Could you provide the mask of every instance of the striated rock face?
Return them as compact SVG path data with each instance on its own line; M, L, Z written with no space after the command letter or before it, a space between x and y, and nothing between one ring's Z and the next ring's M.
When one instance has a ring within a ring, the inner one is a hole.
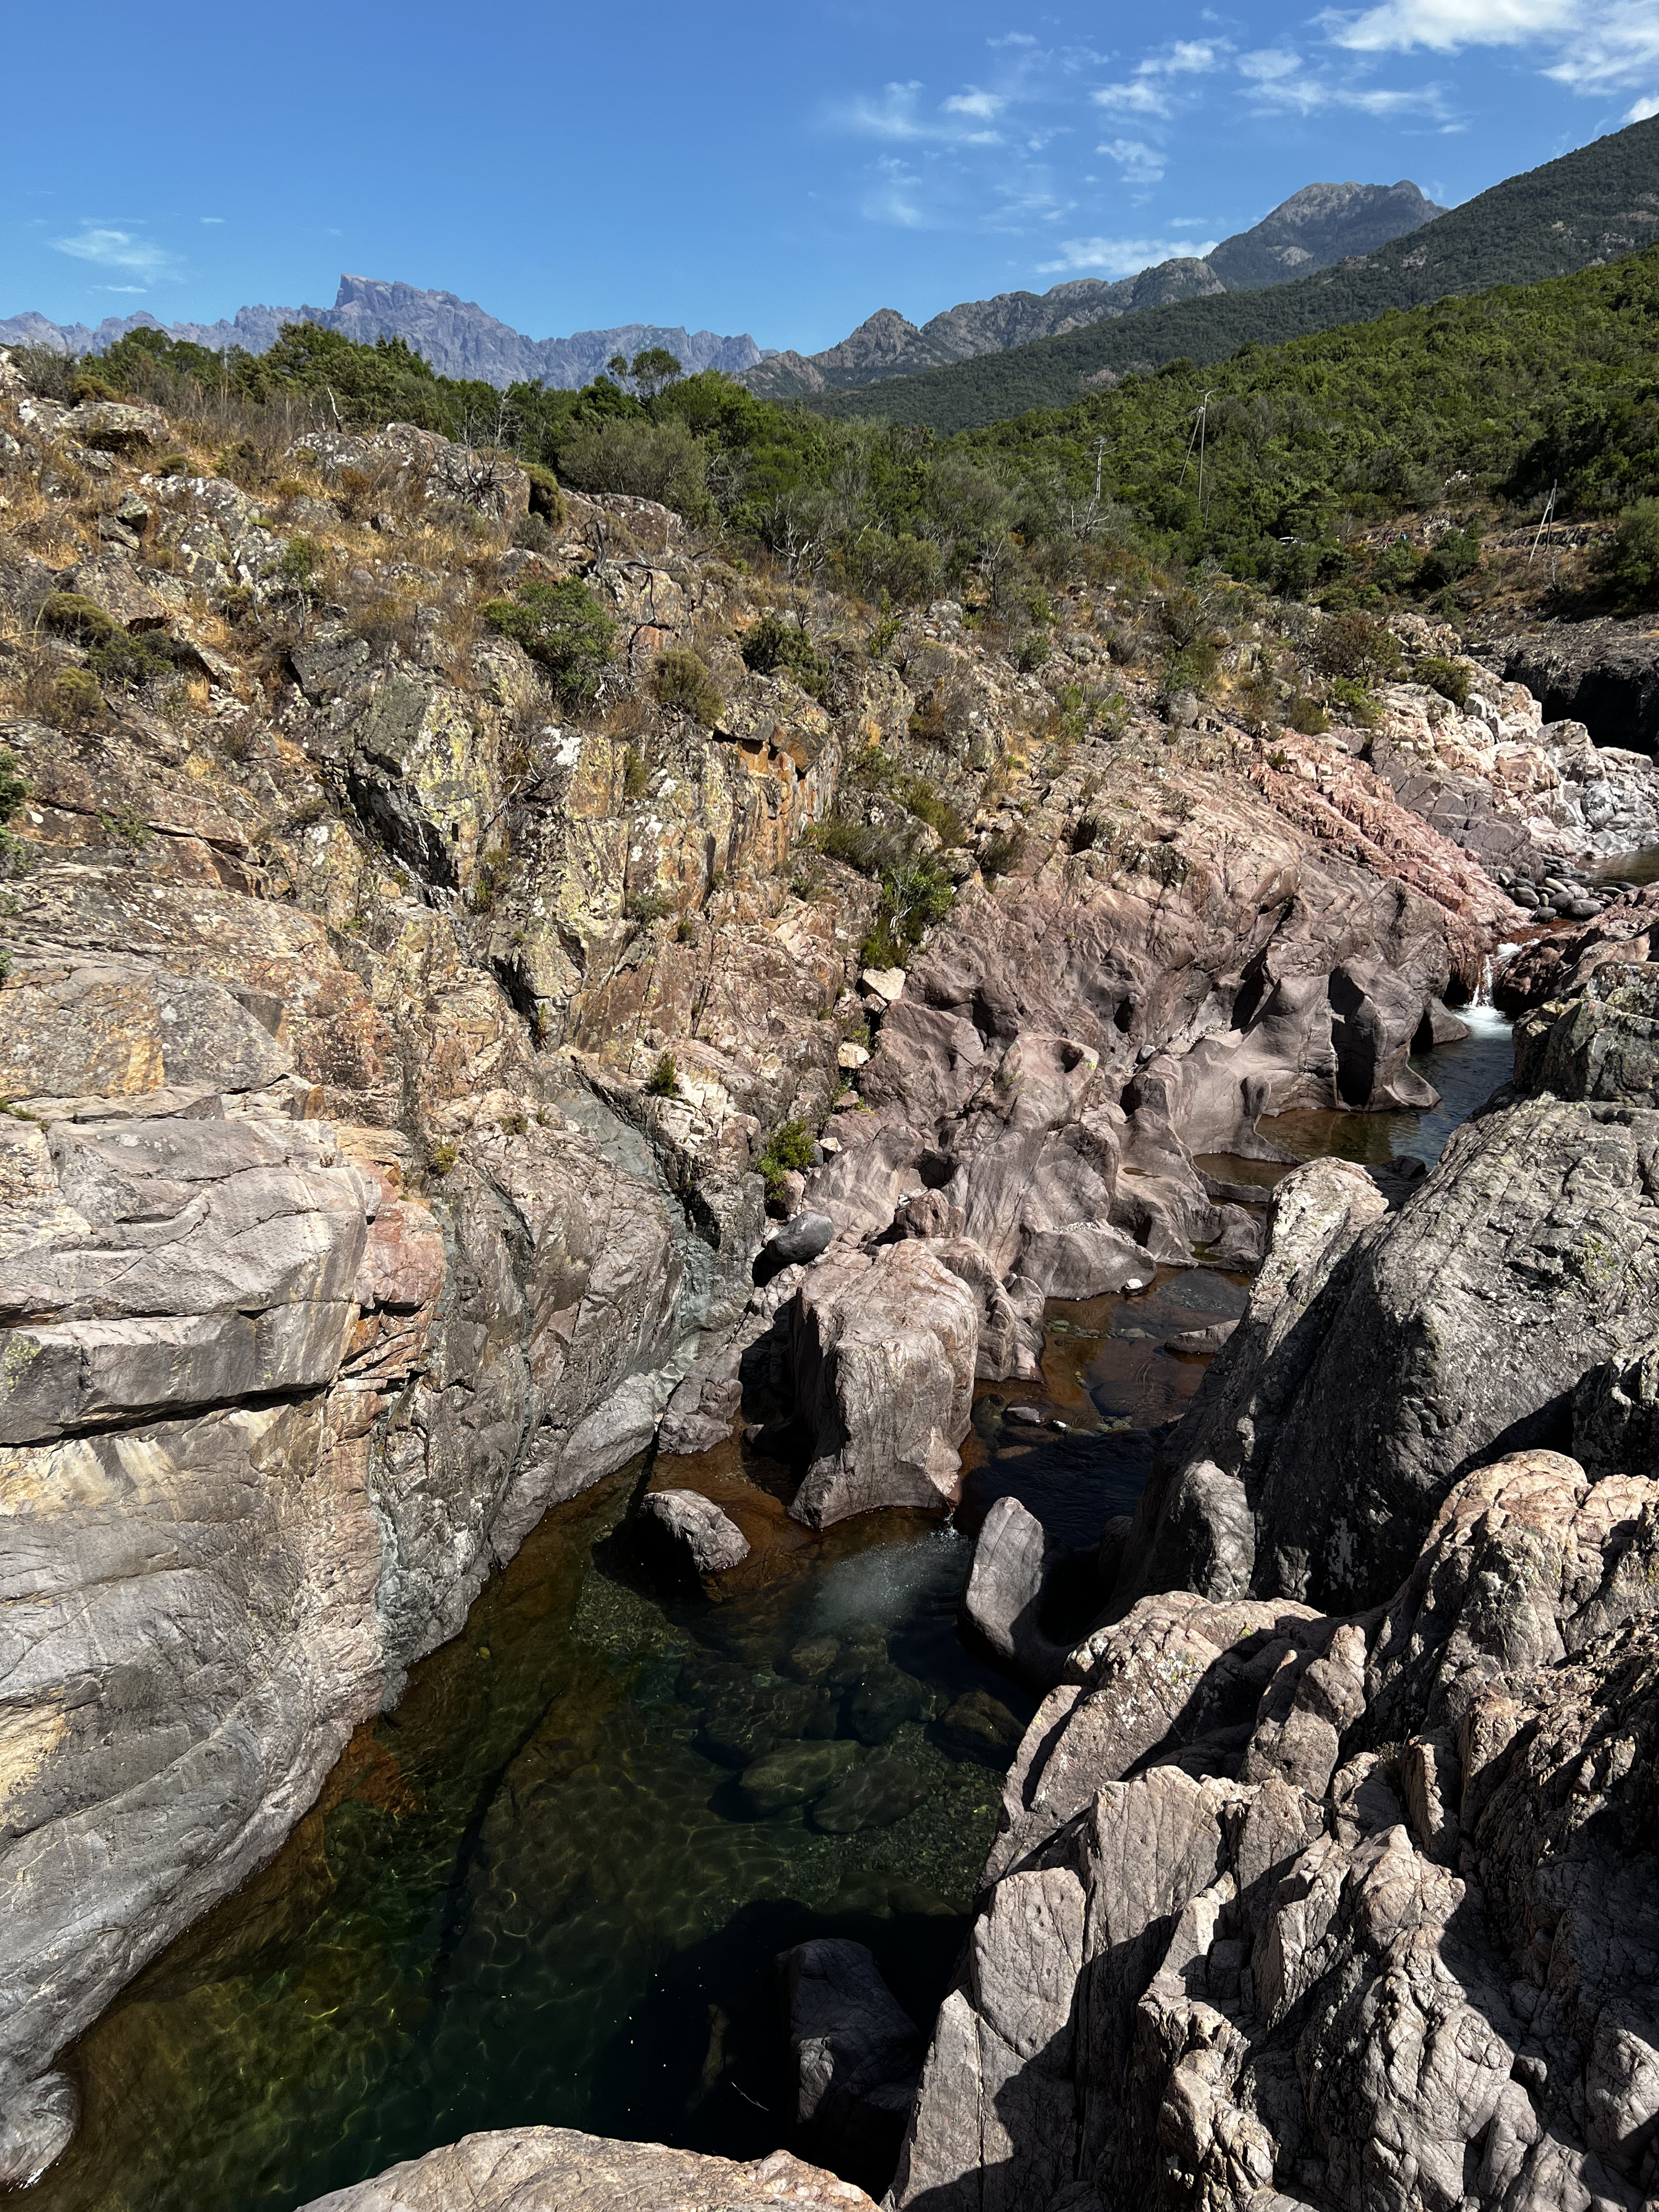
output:
M1601 620L1573 624L1551 623L1527 635L1498 641L1493 649L1510 678L1525 685L1539 697L1551 719L1569 717L1588 726L1599 745L1627 748L1651 757L1659 748L1659 652L1650 623Z
M449 2212L464 2203L470 2212L786 2212L786 2208L817 2208L829 2212L876 2212L866 2192L781 2150L757 2162L739 2163L648 2144L623 2143L556 2128L528 2128L474 2136L314 2202L301 2212Z
M1150 1597L1078 1649L1070 1683L1050 1694L1017 1758L963 1975L936 2027L892 2200L914 2212L1195 2205L1217 2212L1306 2203L1340 2212L1462 2205L1638 2207L1651 2191L1659 2089L1659 2020L1644 1964L1657 1942L1647 1765L1658 1655L1650 1559L1659 1498L1650 1480L1619 1475L1591 1487L1573 1460L1527 1451L1466 1475L1441 1505L1410 1572L1385 1606L1346 1620L1275 1602Z
M882 1504L933 1507L955 1503L962 1465L957 1448L969 1428L978 1346L979 1306L971 1287L923 1242L907 1241L823 1261L811 1271L796 1297L793 1353L799 1407L811 1432L807 1471L790 1509L793 1516L815 1528Z

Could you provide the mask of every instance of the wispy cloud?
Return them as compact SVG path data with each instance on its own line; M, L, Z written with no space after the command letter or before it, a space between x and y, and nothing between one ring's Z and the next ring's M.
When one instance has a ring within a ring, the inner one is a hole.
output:
M172 278L180 272L180 257L125 229L87 225L76 234L51 240L56 251L102 267L147 274L154 277Z
M112 294L143 295L147 292L149 287L134 284L105 284L94 287L94 290Z
M1426 51L1450 53L1472 46L1540 47L1548 57L1543 74L1577 92L1599 95L1650 78L1659 64L1659 12L1650 0L1383 0L1355 15L1333 11L1320 19L1335 44L1350 51L1375 53Z
M1648 119L1659 113L1659 93L1644 94L1635 101L1622 119L1627 125Z
M947 114L969 116L986 121L993 120L1008 104L1003 96L973 88L963 93L950 96L942 104L942 111Z
M1061 258L1038 264L1041 272L1099 273L1115 278L1134 275L1160 262L1176 258L1204 258L1218 241L1171 240L1142 238L1092 238L1066 240L1060 249Z
M205 226L220 226L223 224L226 219L216 216L204 216L198 219L201 223Z
M1443 122L1451 113L1444 88L1436 82L1402 88L1378 87L1334 70L1327 64L1310 63L1293 48L1281 46L1249 52L1239 57L1237 66L1247 86L1246 97L1260 112L1292 112L1305 116L1329 109L1346 109L1381 118L1418 114Z
M1125 183L1146 185L1159 182L1165 173L1166 162L1164 155L1141 141L1119 138L1102 144L1095 149L1117 163Z

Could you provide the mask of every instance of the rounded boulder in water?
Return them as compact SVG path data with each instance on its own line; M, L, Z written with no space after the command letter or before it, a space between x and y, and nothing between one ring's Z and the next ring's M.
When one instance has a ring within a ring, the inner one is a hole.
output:
M927 1793L927 1783L917 1769L902 1761L890 1759L872 1762L851 1771L829 1789L812 1807L811 1820L817 1827L831 1833L846 1833L892 1826L915 1808Z
M817 1743L793 1743L781 1746L750 1765L740 1777L737 1790L744 1809L753 1818L763 1818L819 1796L847 1771L858 1756L857 1746L844 1740Z

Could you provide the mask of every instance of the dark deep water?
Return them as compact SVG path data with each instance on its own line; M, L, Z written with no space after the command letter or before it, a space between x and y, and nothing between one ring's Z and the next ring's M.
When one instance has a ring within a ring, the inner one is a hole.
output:
M1050 1308L1042 1386L981 1385L958 1529L906 1515L869 1516L814 1540L786 1525L750 1580L720 1603L663 1591L640 1567L624 1524L637 1467L552 1514L476 1603L463 1634L416 1668L399 1710L359 1734L320 1800L269 1869L172 1947L66 2058L86 2101L80 2136L30 2197L40 2212L280 2212L473 2130L539 2122L750 2156L794 2140L772 1960L811 1934L848 1934L870 1944L897 1996L925 2027L947 1986L995 1816L1000 1772L1036 1701L968 1650L956 1625L975 1529L993 1499L1012 1489L1065 1541L1091 1544L1107 1517L1132 1510L1150 1468L1153 1431L1181 1412L1206 1363L1164 1349L1168 1337L1242 1310L1245 1279L1166 1267L1142 1293ZM1510 1073L1508 1022L1476 1006L1471 1038L1417 1063L1446 1096L1431 1115L1283 1116L1267 1129L1300 1157L1437 1158L1448 1133ZM816 1813L744 1802L738 1774L769 1742L848 1772ZM1268 1188L1285 1170L1210 1161L1212 1170ZM734 1447L710 1458L712 1492L738 1476ZM1051 1425L1022 1428L1004 1417L1014 1403L1039 1405Z

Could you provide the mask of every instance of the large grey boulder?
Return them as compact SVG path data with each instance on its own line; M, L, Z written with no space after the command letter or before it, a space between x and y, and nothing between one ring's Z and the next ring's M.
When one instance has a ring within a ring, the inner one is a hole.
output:
M842 1939L817 1939L798 1946L779 1957L796 2084L796 2120L829 2144L860 2158L892 2156L908 2117L920 2067L923 2039L915 2026L891 1996L869 1950L861 1944Z
M1649 1106L1659 1102L1659 964L1650 962L1627 965L1604 962L1571 977L1563 999L1552 999L1522 1016L1515 1029L1515 1077L1517 1088L1534 1095L1547 1091L1568 1099L1621 1100Z
M961 1481L958 1446L969 1425L978 1341L979 1305L969 1287L919 1240L905 1240L866 1254L859 1250L822 1261L805 1277L793 1308L794 1367L799 1412L811 1438L810 1463L789 1511L814 1528L884 1504L936 1509L954 1504Z
M1488 1114L1460 1129L1438 1166L1400 1211L1353 1231L1358 1216L1346 1200L1310 1251L1290 1218L1311 1188L1333 1188L1352 1173L1328 1162L1288 1177L1275 1197L1275 1218L1289 1238L1265 1266L1247 1313L1165 1449L1161 1473L1143 1498L1115 1596L1120 1607L1141 1590L1187 1583L1216 1597L1249 1593L1344 1606L1376 1602L1404 1572L1449 1484L1497 1452L1571 1442L1573 1393L1589 1370L1632 1352L1651 1335L1652 1283L1659 1278L1659 1198L1650 1166L1659 1139L1659 1110L1545 1097Z
M1623 1475L1591 1486L1571 1459L1541 1450L1513 1455L1466 1476L1447 1497L1389 1603L1350 1619L1182 1593L1145 1600L1074 1654L1073 1680L1044 1701L1006 1781L1003 1822L958 1983L939 2014L891 2196L900 2212L1188 2204L1227 2212L1319 2204L1337 2212L1443 2212L1471 2203L1539 2212L1569 2204L1628 2212L1650 2201L1659 2154L1659 2012L1647 1966L1659 1943L1656 1856L1643 1818L1659 1634L1659 1485Z
M865 2191L783 2151L744 2163L655 2145L620 2142L562 2129L528 2127L474 2135L313 2201L301 2212L876 2212Z

